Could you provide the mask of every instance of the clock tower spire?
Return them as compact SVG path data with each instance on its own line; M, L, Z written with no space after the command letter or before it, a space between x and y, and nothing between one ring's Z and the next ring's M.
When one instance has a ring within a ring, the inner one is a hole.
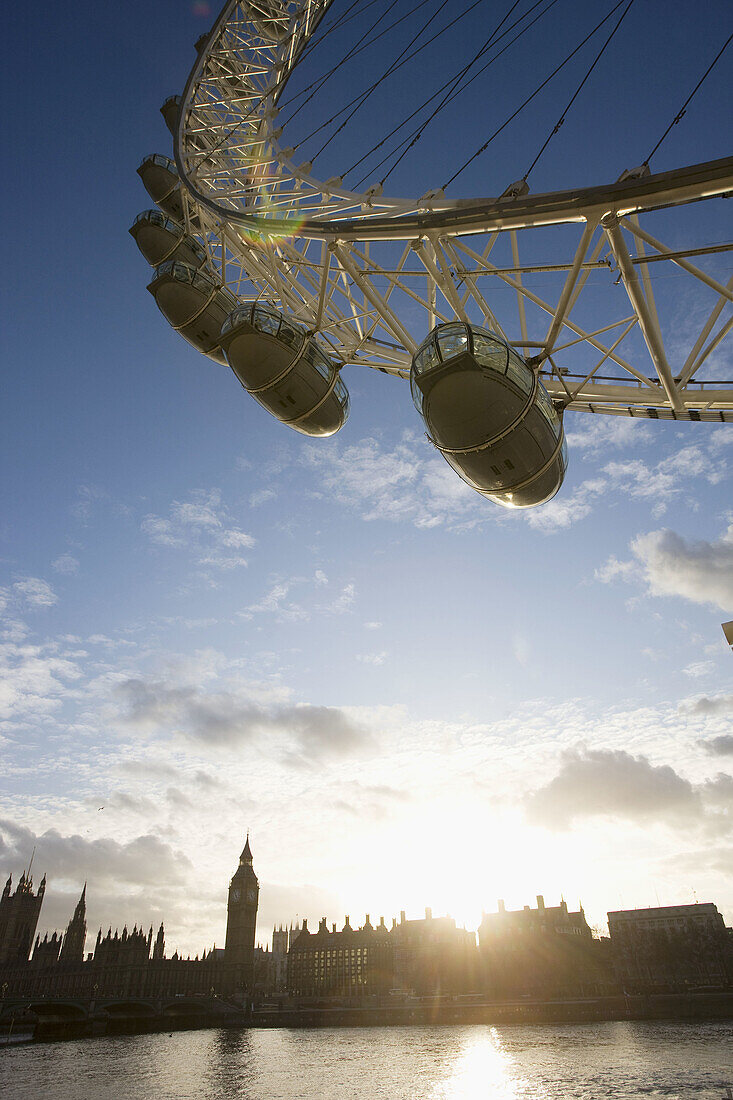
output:
M232 878L229 886L225 958L227 963L235 964L239 969L237 977L237 985L246 988L251 987L253 974L253 959L259 888L258 880L253 868L253 862L248 833L245 845L240 857L239 865Z

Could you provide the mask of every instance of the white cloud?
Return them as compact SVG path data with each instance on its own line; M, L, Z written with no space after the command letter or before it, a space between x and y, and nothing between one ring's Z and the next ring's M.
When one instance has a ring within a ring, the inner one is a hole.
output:
M150 513L141 521L141 530L157 545L180 549L187 548L194 554L197 562L203 569L210 568L224 571L247 566L247 559L240 553L255 546L255 539L233 523L227 508L222 502L220 490L212 489L207 491L199 490L193 492L188 500L171 502L168 518Z
M718 756L733 756L733 735L728 734L712 738L709 740L701 740L701 744L706 752L711 755ZM728 710L733 712L733 697L728 697L729 704Z
M700 446L693 445L681 448L652 466L637 458L607 463L602 470L619 490L631 497L651 502L653 516L661 516L671 501L687 491L689 479L703 478L712 484L718 483L726 474L726 464L724 459L715 459Z
M54 605L58 602L58 598L49 584L40 578L28 577L15 583L13 587L19 598L29 606L35 608L49 607Z
M359 511L365 521L409 522L420 528L480 522L492 515L485 501L462 481L454 471L410 432L405 432L401 442L387 450L373 437L345 447L334 446L327 454L315 448L307 449L307 461L321 474L323 490L340 503Z
M552 780L527 797L526 804L531 821L554 828L568 828L576 819L603 816L628 819L638 823L664 821L682 829L703 816L702 791L667 765L655 766L644 756L635 757L622 750L573 749L562 753L560 771Z
M700 697L684 701L680 706L680 712L701 715L714 715L733 714L733 695L719 695L712 697Z
M569 496L558 495L546 504L526 512L527 521L531 527L547 533L569 527L587 516L591 511L598 496L602 494L606 488L606 482L602 479L591 479L584 482Z
M318 586L327 586L329 582L326 574L321 570L316 570L314 578L315 582Z
M605 564L594 571L595 578L603 583L610 583L616 579L629 580L638 574L638 567L636 563L629 561L624 562L618 560L615 556L611 556Z
M275 498L275 494L274 490L268 488L253 492L249 498L250 507L254 508L270 500Z
M733 606L733 523L717 541L688 541L672 530L661 530L638 536L631 544L632 551L642 566L651 594L658 596L679 596L697 603L711 603L727 611Z
M684 674L692 678L701 678L707 676L714 670L715 666L711 661L698 661L690 664L682 670Z
M365 629L373 631L381 629L383 624L377 621L370 621L363 624Z
M372 737L367 730L338 708L305 704L285 705L264 705L244 687L227 691L206 692L197 686L136 677L117 684L114 694L120 702L122 721L141 730L183 734L192 740L214 747L241 746L256 740L280 738L285 749L288 744L302 757L322 758L331 755L341 755L369 745Z
M344 586L336 599L332 602L321 609L328 613L339 615L350 611L355 600L356 596L356 589L354 583L349 583Z
M262 599L248 606L239 616L249 620L256 614L271 614L279 621L291 622L307 620L310 616L308 611L300 605L286 599L292 587L292 582L277 582Z
M565 415L565 427L566 439L569 451L585 451L591 454L604 452L613 447L633 449L650 441L653 434L653 426L640 419L611 416L589 415L584 413L576 414Z
M356 660L362 663L374 666L380 666L384 664L389 654L387 651L382 651L377 653L365 654L359 654L356 656Z
M79 561L69 553L65 553L52 562L52 568L58 573L66 575L71 575L77 573L79 568Z
M16 719L42 715L56 708L69 689L69 684L79 680L83 674L78 661L70 654L60 653L55 646L33 646L9 642L0 646L0 719Z
M169 845L152 835L138 836L124 844L108 837L90 840L78 835L63 835L53 828L39 835L7 819L0 819L0 851L5 865L26 865L29 852L35 847L37 863L52 870L56 878L80 880L91 879L103 886L130 883L150 885L165 879L169 882L179 880L190 865L184 854L174 852Z
M651 596L680 596L693 602L714 604L727 612L733 607L733 522L718 540L710 541L692 541L667 528L638 535L630 544L633 560L621 561L613 555L595 571L595 578L604 583L620 580L628 582L639 580L645 581Z

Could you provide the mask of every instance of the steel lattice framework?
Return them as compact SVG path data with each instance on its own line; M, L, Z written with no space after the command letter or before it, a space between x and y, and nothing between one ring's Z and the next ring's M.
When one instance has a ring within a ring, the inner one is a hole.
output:
M435 323L459 319L485 325L515 345L537 366L552 398L568 409L658 418L733 421L733 382L720 381L720 347L732 326L733 277L725 284L698 266L705 258L732 249L728 243L668 247L656 234L655 217L668 229L670 207L675 211L675 227L692 204L733 192L733 157L651 176L645 166L606 186L532 196L516 185L499 198L450 201L438 190L417 199L385 198L378 186L359 194L345 190L339 177L322 182L313 176L311 163L296 165L276 119L283 90L332 0L253 0L227 3L203 43L183 94L175 141L175 159L184 188L187 229L206 243L210 268L241 299L265 298L306 326L342 364L362 364L405 379L413 352ZM651 278L661 268L678 276L675 288L695 297L681 340L676 310L657 308ZM501 305L512 314L511 331Z

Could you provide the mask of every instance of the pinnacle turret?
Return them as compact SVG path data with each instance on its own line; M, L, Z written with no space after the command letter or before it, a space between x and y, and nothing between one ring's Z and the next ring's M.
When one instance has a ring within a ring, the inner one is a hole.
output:
M240 864L245 864L252 865L253 859L249 841L249 834L247 833L245 845L240 857Z

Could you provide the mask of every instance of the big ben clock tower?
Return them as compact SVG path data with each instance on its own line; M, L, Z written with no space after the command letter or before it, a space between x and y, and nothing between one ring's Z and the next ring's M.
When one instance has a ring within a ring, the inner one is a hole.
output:
M245 845L240 857L239 866L231 880L229 888L225 956L226 962L238 965L242 968L240 983L251 988L252 981L255 932L259 890L258 881L254 869L248 834Z

